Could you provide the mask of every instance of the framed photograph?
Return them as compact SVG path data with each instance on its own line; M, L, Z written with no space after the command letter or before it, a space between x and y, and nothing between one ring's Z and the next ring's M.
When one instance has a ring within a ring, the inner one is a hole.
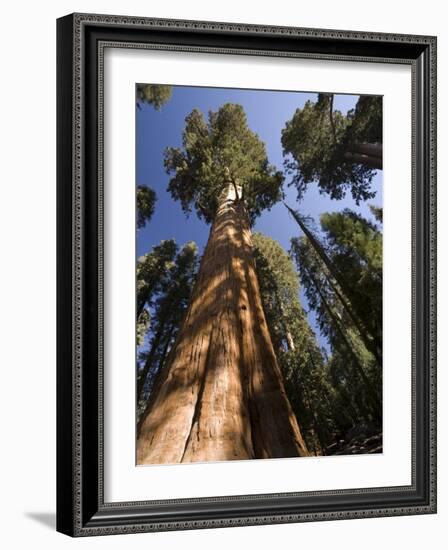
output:
M436 511L436 44L435 37L83 14L72 14L57 20L58 262L58 389L57 530L72 536L81 536L431 513Z

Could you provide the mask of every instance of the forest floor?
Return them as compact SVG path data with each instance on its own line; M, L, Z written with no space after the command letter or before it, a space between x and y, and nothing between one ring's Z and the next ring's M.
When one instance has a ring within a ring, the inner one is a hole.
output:
M382 434L382 429L370 424L359 424L351 428L346 434L340 434L336 437L336 441L326 448L325 453L328 456L335 455L358 454L367 454L382 453L383 449Z

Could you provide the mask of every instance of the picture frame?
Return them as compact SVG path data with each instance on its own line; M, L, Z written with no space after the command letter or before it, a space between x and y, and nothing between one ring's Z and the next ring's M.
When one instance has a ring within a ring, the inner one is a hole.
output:
M57 20L57 295L57 530L71 536L84 536L281 523L436 513L436 37L269 26L85 14L72 14ZM228 54L350 62L409 65L412 73L412 157L412 274L412 353L410 358L412 374L412 481L410 485L293 492L284 492L191 498L180 494L178 499L152 500L150 489L144 501L106 502L104 498L104 270L104 190L103 186L104 140L104 49L113 46L135 50L149 45L165 51L208 52L224 56Z

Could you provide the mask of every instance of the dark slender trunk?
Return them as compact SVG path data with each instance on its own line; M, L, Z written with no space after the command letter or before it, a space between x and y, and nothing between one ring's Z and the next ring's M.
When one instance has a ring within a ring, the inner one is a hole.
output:
M333 113L334 97L333 93L332 95L331 93L330 97L329 114L332 131L334 145L336 145L337 141L336 135L336 131Z
M136 307L136 319L138 320L143 311L145 306L150 299L154 291L156 286L155 281L159 280L163 276L166 271L166 261L164 260L163 262L159 262L156 269L155 273L151 275L152 284L148 284L147 287L137 292Z
M171 325L170 329L166 338L165 337L165 342L163 350L160 356L159 363L161 367L164 363L166 359L169 347L172 341L173 335L175 330L175 326Z
M382 154L382 144L367 144L353 143L348 146L348 150L344 154L344 158L356 164L361 164L373 169L381 170L383 169Z
M382 352L381 347L377 346L376 339L372 340L367 331L361 323L351 307L332 280L333 279L325 274L326 278L336 295L344 309L347 313L358 331L361 338L367 350L371 352L380 368L382 365Z
M328 431L329 430L325 429L325 435L323 434L321 426L317 421L315 413L313 408L312 414L313 412L313 417L315 422L317 422L316 426L318 426L317 431L318 436L321 446L323 454L325 454L325 448L327 444L328 440ZM308 345L307 349L309 354L313 369L316 373L317 367L313 357L313 350ZM326 401L329 405L329 400L327 396L326 391L321 390L321 395Z
M308 239L316 252L338 284L347 295L350 295L350 289L348 284L340 272L335 267L322 246L318 240L303 222L299 214L291 208L284 202L283 203L300 227L301 229Z
M367 389L367 393L371 401L375 413L380 417L381 415L381 408L380 399L364 370L353 348L330 305L325 298L321 289L315 278L309 270L305 268L317 291L324 307L331 319L334 327L341 337L345 344L347 350L352 358L356 368Z
M354 142L352 143L348 143L346 152L344 155L345 158L357 164L363 164L374 169L382 170L382 143L364 143ZM336 130L333 113L334 95L330 94L329 111L329 116L331 127L334 146L337 146Z
M136 307L136 316L137 322L144 310L145 306L149 301L154 289L152 285L147 285L149 286L137 294ZM160 273L160 277L161 275L163 273Z
M335 267L333 263L318 240L303 222L298 214L285 203L283 203L296 221L318 255L328 270L330 277L325 273L326 277L336 294L342 305L349 315L360 334L365 346L374 356L379 366L382 366L382 347L375 335L370 333L362 320L362 315L360 316L342 295L332 281L331 276L335 280L345 295L351 297L351 291L350 286L341 273Z
M323 438L318 420L315 413L315 410L311 402L308 391L307 391L306 387L303 387L304 396L307 404L307 407L311 415L312 419L313 428L318 440L321 453L324 453L324 449L326 444Z
M171 356L172 354L173 348L167 353L167 346L165 346L165 360L159 364L159 366L153 380L151 389L143 412L138 420L137 425L137 440L140 436L140 431L143 424L147 416L151 410L154 402L157 395L160 390L160 386L164 383L167 376L167 364L169 364L172 358Z
M160 323L156 333L152 341L150 350L144 366L138 378L137 385L136 394L138 403L142 397L143 391L149 372L154 365L154 360L155 356L163 337L165 329L165 323ZM172 325L169 329L169 334L172 334L174 328ZM162 364L163 360L162 356L159 361L159 364Z
M357 153L369 156L369 157L381 159L383 151L381 143L354 143L349 146L349 150L353 153Z
M137 298L136 309L136 316L137 322L139 319L141 314L142 314L146 301L146 298L140 297Z
M264 314L254 264L250 226L243 202L236 200L233 184L221 198L201 264L186 316L168 356L163 373L139 425L137 448L137 464L228 460L237 459L303 456L308 454L295 417L285 391L282 377L275 355Z

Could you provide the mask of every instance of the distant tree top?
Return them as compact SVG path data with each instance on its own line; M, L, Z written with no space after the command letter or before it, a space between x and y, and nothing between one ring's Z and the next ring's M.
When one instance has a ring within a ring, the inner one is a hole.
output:
M137 187L137 228L140 229L144 227L146 223L150 221L154 213L155 205L157 199L155 191L151 188L147 186L139 185Z
M136 84L136 95L137 107L141 108L141 104L148 104L153 106L155 110L160 110L164 104L165 104L172 98L172 86L167 85L147 84Z
M282 196L283 174L268 163L265 145L256 134L247 126L247 118L241 105L226 103L216 112L209 112L207 122L199 109L194 109L186 118L181 148L167 148L165 152L165 167L168 174L172 175L168 188L173 198L181 203L183 210L188 214L194 209L199 217L209 223L213 220L221 194L230 184L240 191L238 199L243 201L252 222L265 209L271 208Z

